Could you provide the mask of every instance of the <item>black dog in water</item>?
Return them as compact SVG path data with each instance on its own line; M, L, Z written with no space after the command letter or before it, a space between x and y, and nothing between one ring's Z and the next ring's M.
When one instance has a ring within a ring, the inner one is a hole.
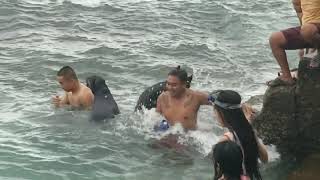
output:
M94 102L92 108L92 120L99 121L109 118L114 118L114 115L116 115L120 113L118 106L113 97L107 85L106 84L104 79L98 76L91 76L86 79L86 85L90 88L94 95Z
M166 82L164 81L165 82L160 82L149 87L140 95L136 105L135 107L135 111L140 110L138 111L142 110L143 105L146 109L148 109L149 110L156 107L157 103L157 100L160 94L164 91L166 91ZM190 88L190 85L193 77L192 75L188 77L187 84L187 88Z

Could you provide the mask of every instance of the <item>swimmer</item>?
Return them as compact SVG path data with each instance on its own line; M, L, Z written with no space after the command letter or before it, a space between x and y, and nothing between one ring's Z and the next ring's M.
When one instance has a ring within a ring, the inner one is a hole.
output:
M92 103L93 105L94 96L91 90L87 86L83 84L79 81L75 72L72 68L68 66L64 66L58 71L57 76L57 80L59 83L61 87L65 92L65 93L62 97L58 96L57 95L52 98L52 103L53 103L55 107L62 107L66 105L70 105L71 107L83 109L91 109Z
M201 105L210 105L208 98L208 94L201 92L192 90L187 88L187 83L188 79L187 72L179 67L169 72L166 83L166 87L167 91L162 92L160 96L158 97L156 111L165 117L171 127L177 123L181 123L185 130L195 130L197 127L197 114L199 109Z

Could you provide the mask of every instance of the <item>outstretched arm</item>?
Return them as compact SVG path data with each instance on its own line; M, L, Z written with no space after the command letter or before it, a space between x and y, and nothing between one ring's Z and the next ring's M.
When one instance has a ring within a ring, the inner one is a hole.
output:
M211 104L208 99L209 95L208 94L203 92L198 91L194 93L198 94L197 95L197 97L200 103L200 105L211 105Z

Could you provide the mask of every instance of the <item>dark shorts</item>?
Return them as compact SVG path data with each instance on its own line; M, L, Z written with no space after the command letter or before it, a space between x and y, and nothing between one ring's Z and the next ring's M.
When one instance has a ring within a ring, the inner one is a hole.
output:
M281 31L285 37L287 41L286 46L285 44L284 49L289 50L301 49L306 48L314 48L314 46L306 41L304 39L300 32L301 32L301 26L297 26L299 27L295 27L287 29ZM318 27L319 33L320 31L320 24L314 24Z

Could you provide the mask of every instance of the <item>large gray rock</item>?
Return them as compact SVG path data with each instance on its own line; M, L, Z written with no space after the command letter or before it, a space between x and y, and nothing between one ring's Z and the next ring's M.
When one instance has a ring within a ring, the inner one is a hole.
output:
M263 100L263 106L259 115L254 120L253 125L262 139L267 144L272 144L276 145L278 150L282 156L290 155L300 159L309 154L320 152L320 70L316 69L309 69L307 68L310 62L308 58L306 58L299 62L298 75L298 79L295 86L285 86L269 87L266 91Z

